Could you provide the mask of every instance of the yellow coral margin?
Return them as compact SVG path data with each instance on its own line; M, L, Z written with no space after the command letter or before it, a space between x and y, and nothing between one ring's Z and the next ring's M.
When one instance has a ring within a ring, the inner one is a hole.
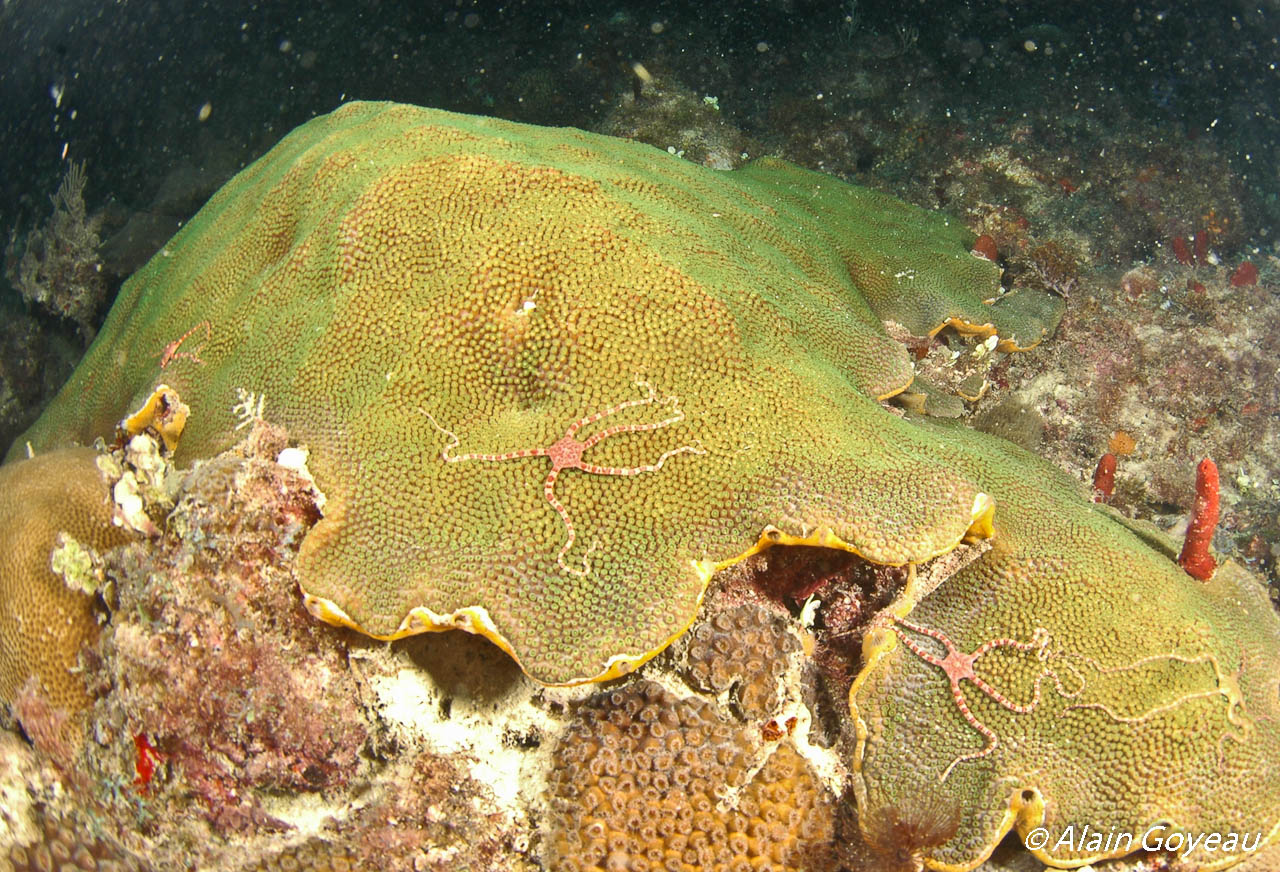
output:
M477 606L462 608L447 614L437 613L424 607L417 607L411 610L397 630L390 634L374 634L362 627L332 600L303 592L304 604L313 617L332 625L343 626L381 641L391 641L427 632L441 632L455 629L483 636L491 641L518 662L516 655L510 645L497 629L485 608Z
M330 624L346 627L381 641L393 641L422 633L460 630L484 637L501 649L529 676L528 670L505 637L498 629L486 609L480 606L465 607L450 613L437 613L422 606L412 609L395 632L385 635L372 634L360 626L339 606L331 600L303 592L304 604L313 617ZM651 650L640 654L620 654L610 657L598 675L566 682L545 682L530 674L532 679L546 686L572 686L607 681L630 673L662 651L689 629L700 610L706 587L705 579L689 621L662 643Z
M693 561L693 566L705 584L716 573L776 545L826 547L850 552L871 563L894 566L915 565L950 552L963 542L971 542L992 537L994 532L993 521L995 506L994 500L987 494L980 492L976 496L972 507L970 524L961 536L930 554L922 555L915 561L896 563L886 563L872 559L834 533L829 527L822 527L806 535L800 536L789 534L771 525L765 527L754 545L739 554L717 562L708 560Z
M936 872L969 872L986 862L1004 837L1016 824L1025 844L1025 834L1042 824L1045 816L1045 806L1040 790L1031 788L1018 788L1011 793L1008 807L997 826L995 834L981 855L972 862L962 865L941 863L926 859L923 865ZM1101 858L1092 858L1088 860L1071 861L1069 866L1061 865L1062 861L1053 861L1038 851L1033 851L1036 857L1053 868L1076 868L1087 865Z
M880 661L898 647L898 637L890 628L888 621L882 620L882 616L905 618L914 608L920 598L918 577L915 564L908 564L908 581L894 601L874 618L863 639L863 667L852 683L849 693L849 705L856 736L852 765L854 777L852 781L856 807L860 810L867 807L866 783L860 778L869 730L857 707L855 700L857 692L872 673ZM865 821L859 813L859 825L866 837Z
M971 511L971 523L961 540L970 543L980 540L992 538L994 534L994 525L995 503L993 497L980 491L975 497L974 505Z
M975 336L984 340L997 333L997 328L991 323L979 324L956 317L950 317L929 332L928 336L932 338L944 328L950 326L963 336ZM995 349L1002 352L1017 352L1026 351L1036 347L1043 341L1044 335L1043 330L1041 336L1034 341L1024 346L1009 338L1000 338Z
M654 649L641 653L618 654L609 658L601 672L593 676L566 682L544 682L533 676L534 680L548 686L569 686L606 681L628 674L661 652L690 628L700 610L710 578L716 573L774 545L807 545L840 549L868 558L827 528L821 528L806 536L794 536L769 525L762 532L754 545L737 555L722 561L691 561L700 581L700 591L689 621ZM392 641L421 633L459 630L486 637L515 661L525 673L530 674L508 641L498 629L486 609L480 606L464 607L449 613L438 613L421 606L412 609L395 632L384 635L369 633L332 600L303 592L304 605L315 618L333 625L342 626L383 641ZM994 502L990 496L981 492L976 495L968 528L957 540L921 559L926 560L949 552L962 542L988 538L993 535ZM911 577L914 581L914 564L910 564Z
M175 451L190 411L181 401L177 392L166 384L158 384L140 408L122 420L119 425L120 429L130 436L135 436L150 428L160 436L169 452Z
M884 401L899 395L904 392L913 384L915 378L914 373L902 386L892 389L886 393L875 396L877 401Z
M929 331L928 335L931 339L944 328L950 326L963 336L974 336L984 340L997 332L997 328L990 322L979 324L956 317L951 317L946 319Z

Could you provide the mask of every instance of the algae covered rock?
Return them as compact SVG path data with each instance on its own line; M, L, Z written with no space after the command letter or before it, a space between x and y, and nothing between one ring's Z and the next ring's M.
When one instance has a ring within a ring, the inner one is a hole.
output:
M625 673L663 647L691 623L710 574L768 539L842 545L881 563L915 562L948 550L986 517L990 502L909 425L875 402L906 387L913 376L906 352L881 327L886 318L923 332L952 323L1031 345L1055 317L1031 295L999 299L998 268L969 254L969 236L959 224L887 197L769 159L732 173L709 172L649 147L576 131L539 128L400 105L356 103L306 124L230 182L125 288L94 346L51 408L26 437L37 450L93 438L167 382L193 410L177 458L209 456L235 441L238 408L283 426L312 452L311 468L329 503L300 553L302 586L314 613L381 638L459 626L495 639L541 682L569 683Z

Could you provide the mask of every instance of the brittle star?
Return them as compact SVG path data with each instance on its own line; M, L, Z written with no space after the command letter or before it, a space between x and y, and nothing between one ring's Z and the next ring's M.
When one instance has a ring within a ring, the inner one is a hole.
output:
M986 743L982 749L958 756L945 770L938 781L944 781L958 764L990 755L998 745L998 735L972 714L960 684L961 680L967 680L1002 707L1017 714L1030 714L1038 705L1041 698L1041 682L1046 674L1052 678L1059 693L1065 697L1076 696L1081 691L1067 692L1056 672L1046 666L1035 678L1031 702L1023 704L1013 702L975 673L975 663L980 657L997 648L1011 648L1021 652L1034 653L1041 662L1047 661L1049 636L1047 629L1037 627L1030 641L1026 642L1006 637L997 638L985 642L970 654L962 654L949 637L938 630L918 625L901 618L892 618L892 628L909 650L927 663L943 670L949 682L954 702L967 723L984 737ZM939 657L905 634L899 626L935 640L946 648L946 657Z
M560 438L548 447L517 450L503 453L469 453L454 455L449 452L460 444L457 436L437 423L433 416L424 409L420 409L436 429L449 438L449 443L440 454L445 462L483 461L498 462L535 457L549 457L552 465L543 482L543 496L560 518L566 529L566 538L557 555L557 564L561 570L576 576L585 576L591 572L589 557L598 544L594 542L583 557L581 568L571 567L564 560L576 541L576 532L570 513L555 495L555 484L562 470L573 469L596 475L627 476L659 471L668 459L679 454L707 454L700 442L665 451L654 463L631 467L607 467L583 462L582 457L585 452L606 439L619 434L659 430L684 420L684 413L679 407L679 398L675 396L664 397L662 403L671 407L673 414L664 420L650 423L619 424L600 431L584 440L577 439L576 434L580 429L629 408L653 404L658 398L650 383L637 379L635 383L646 390L646 397L625 401L574 421Z
M206 333L205 344L211 337L211 325L208 320L204 320L187 330L183 335L167 344L163 350L160 359L160 368L165 369L174 359L188 359L203 366L204 361L198 356L204 345L199 346L194 352L184 352L178 350L186 340L203 327Z
M1139 724L1191 701L1223 696L1227 702L1226 717L1229 724L1242 730L1239 735L1227 730L1218 739L1217 746L1220 768L1224 765L1225 755L1222 749L1224 742L1229 738L1241 744L1245 743L1247 736L1255 727L1252 717L1246 712L1239 680L1246 666L1244 649L1242 644L1240 664L1233 673L1225 672L1215 654L1209 653L1196 656L1187 656L1170 652L1150 655L1123 666L1104 667L1094 658L1083 655L1073 655L1075 659L1081 660L1101 674L1117 674L1134 670L1159 661L1189 665L1204 663L1211 665L1215 673L1214 686L1205 690L1188 692L1163 704L1154 706L1140 714L1132 715L1123 714L1104 702L1091 702L1072 704L1070 709L1091 709L1100 711L1118 723Z

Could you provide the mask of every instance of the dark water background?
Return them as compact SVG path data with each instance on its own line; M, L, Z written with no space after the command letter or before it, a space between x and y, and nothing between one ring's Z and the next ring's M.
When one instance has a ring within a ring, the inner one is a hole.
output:
M770 134L771 110L789 95L824 91L840 79L849 38L915 27L918 74L900 81L900 90L875 97L880 107L830 105L888 115L918 88L939 92L935 119L1053 110L1067 117L1083 110L1118 125L1131 117L1155 119L1168 137L1208 136L1217 140L1235 169L1250 180L1264 221L1254 235L1266 239L1277 217L1280 4L1234 2L857 2L855 32L847 33L848 3L778 0L738 4L664 2L456 3L410 2L88 2L84 0L5 0L0 21L0 226L42 211L63 170L63 156L89 162L91 202L113 196L127 205L147 203L170 168L216 143L249 161L291 128L350 99L389 99L538 123L590 127L632 83L631 61L668 71L690 87L717 96L724 114L755 135ZM197 120L203 105L212 107L207 121Z
M1233 255L1252 245L1271 251L1280 228L1280 2L973 2L764 0L752 3L624 2L240 2L4 0L0 10L0 234L21 241L50 214L50 198L72 161L86 162L88 210L102 213L107 296L225 181L295 126L350 99L387 99L537 123L609 130L606 120L637 89L636 62L667 84L715 99L721 121L752 142L753 155L767 151L932 206L950 207L936 177L982 139L1068 153L1075 181L1113 184L1118 192L1142 172L1173 173L1204 188L1228 189L1241 217L1213 245ZM17 409L0 409L0 445L21 429L69 370L85 342L74 326L23 299L0 277L0 379ZM1097 226L1099 258L1120 269L1168 243L1168 229L1134 234L1107 248L1114 227L1132 224L1132 213L1110 214L1106 191L1088 204L1064 202L1056 213L1084 233ZM610 130L663 142L661 108L645 122ZM1143 153L1142 162L1098 167L1121 141ZM1215 207L1190 200L1169 212L1187 214L1185 233Z

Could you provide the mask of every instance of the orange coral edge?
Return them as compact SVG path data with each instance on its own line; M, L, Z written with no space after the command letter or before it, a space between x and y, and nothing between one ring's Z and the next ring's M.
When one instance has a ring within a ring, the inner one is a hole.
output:
M702 582L702 591L687 623L660 645L646 652L617 654L609 658L601 672L595 676L564 682L543 682L539 683L567 686L605 681L628 674L659 653L686 632L696 618L708 583L714 574L774 545L806 545L834 548L850 552L867 559L857 548L843 540L826 527L804 536L790 535L771 525L766 527L753 545L739 554L722 561L693 561L692 566ZM385 635L369 634L339 606L331 600L303 592L305 606L314 617L331 624L344 626L383 641L390 641L421 633L458 629L485 637L500 648L528 673L510 643L497 627L483 606L468 606L449 613L438 613L421 606L412 609L395 632ZM924 561L951 551L962 542L988 538L993 535L994 501L986 493L978 493L972 506L969 526L957 540L920 559Z
M152 392L140 408L122 420L118 425L121 430L129 436L135 436L151 428L159 435L168 451L173 452L176 448L189 414L189 409L181 400L177 392L166 384L161 383L153 388Z
M997 333L996 327L992 323L978 324L955 316L944 321L927 334L931 338L946 327L950 326L963 335L974 336L985 339ZM995 349L1002 352L1017 352L1030 350L1040 344L1043 339L1043 332L1041 337L1026 345L1018 345L1013 339L1000 338Z

